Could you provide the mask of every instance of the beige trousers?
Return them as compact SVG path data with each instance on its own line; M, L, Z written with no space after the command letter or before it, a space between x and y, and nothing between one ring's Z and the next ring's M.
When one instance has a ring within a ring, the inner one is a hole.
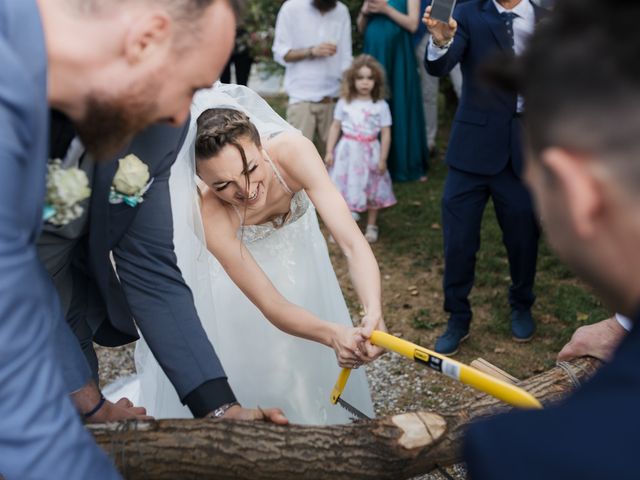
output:
M321 157L324 158L326 150L326 143L330 126L333 120L333 114L335 106L335 102L329 102L325 103L319 102L299 102L297 103L288 105L286 114L288 122L293 126L301 131L304 136L313 141L316 146Z

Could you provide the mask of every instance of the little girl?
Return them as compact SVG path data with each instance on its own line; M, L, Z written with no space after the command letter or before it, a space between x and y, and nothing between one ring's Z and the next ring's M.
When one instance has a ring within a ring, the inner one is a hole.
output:
M385 90L383 68L371 55L361 55L355 58L351 66L345 73L343 78L341 97L336 105L333 122L328 135L325 160L331 178L341 192L352 212L368 212L368 216L365 237L371 244L378 240L377 216L380 209L394 205L396 201L386 163L391 139L391 116L389 106L383 98Z

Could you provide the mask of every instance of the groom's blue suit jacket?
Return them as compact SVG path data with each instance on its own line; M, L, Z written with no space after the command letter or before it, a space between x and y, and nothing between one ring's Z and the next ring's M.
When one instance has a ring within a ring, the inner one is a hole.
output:
M7 479L76 478L114 479L119 477L106 457L98 448L82 425L68 396L58 358L55 354L54 334L64 322L55 289L38 258L36 246L42 223L48 136L48 112L46 91L47 71L45 43L39 14L34 0L0 0L0 151L0 475Z
M169 184L170 171L188 130L189 122L178 129L167 125L154 125L137 135L129 145L108 161L97 164L93 179L88 232L74 249L72 273L75 285L86 285L83 289L73 288L74 315L83 315L94 331L94 341L106 346L122 345L138 339L137 325L160 364L179 394L195 415L201 416L224 404L235 400L219 360L205 333L195 308L192 295L179 270L173 246L173 231ZM109 202L109 194L118 166L118 159L132 153L148 166L152 185L143 196L144 201L133 208L125 203L113 204ZM75 132L61 116L53 115L52 156L62 157ZM60 356L66 356L65 369L68 379L78 378L75 362L65 351L68 347L60 341Z

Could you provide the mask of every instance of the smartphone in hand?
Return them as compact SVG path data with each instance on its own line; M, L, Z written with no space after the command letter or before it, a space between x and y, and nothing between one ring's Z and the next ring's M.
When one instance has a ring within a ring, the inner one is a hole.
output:
M454 8L457 0L432 0L430 16L434 19L440 21L444 23L448 23L451 17Z

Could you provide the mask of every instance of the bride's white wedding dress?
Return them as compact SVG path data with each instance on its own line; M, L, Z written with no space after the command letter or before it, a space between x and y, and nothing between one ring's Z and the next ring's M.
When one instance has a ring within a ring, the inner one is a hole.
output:
M284 333L271 324L230 279L218 261L205 249L199 217L199 209L193 186L193 166L186 167L185 156L181 154L171 175L171 190L175 232L174 239L179 265L187 283L193 291L197 309L205 330L225 369L231 386L239 401L245 407L280 407L291 422L305 424L330 424L345 423L350 420L349 414L340 407L330 403L330 393L340 371L333 349ZM284 297L325 320L349 326L352 322L329 257L327 246L319 227L315 209L303 190L293 194L290 213L282 225L266 224L244 226L238 233L258 264ZM137 379L118 393L128 395L157 418L191 417L190 412L180 401L173 387L158 365L145 342L140 340L136 350ZM344 398L368 415L373 416L373 407L365 373L362 369L353 371L344 393ZM220 87L213 89L214 95L198 94L191 114L196 118L206 108L236 104L218 98ZM270 135L284 130L281 123L260 123L260 117L245 109L262 134ZM190 132L183 148L192 149L194 132ZM283 189L288 189L276 168L269 160ZM247 94L246 90L230 87L232 91Z

